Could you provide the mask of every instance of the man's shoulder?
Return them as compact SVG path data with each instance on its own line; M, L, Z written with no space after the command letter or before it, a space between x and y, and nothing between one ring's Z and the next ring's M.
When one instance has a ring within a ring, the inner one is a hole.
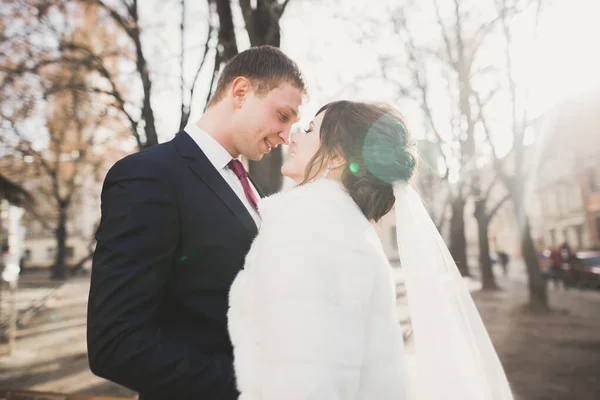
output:
M154 145L143 149L135 153L128 155L122 159L131 159L136 161L145 162L143 161L152 162L163 162L177 156L177 152L173 144L173 140L170 141Z
M113 165L109 173L118 174L124 173L145 174L169 174L169 172L175 164L174 161L177 157L177 153L171 141L149 147L137 152L128 155L122 158Z

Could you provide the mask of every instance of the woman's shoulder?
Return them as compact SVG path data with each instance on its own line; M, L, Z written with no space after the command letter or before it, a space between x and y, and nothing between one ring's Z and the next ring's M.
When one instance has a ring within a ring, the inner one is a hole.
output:
M284 217L288 219L296 216L300 218L307 218L312 220L324 218L329 219L344 215L343 216L350 217L360 211L341 183L330 179L320 179L320 180L286 190L263 199L259 203L259 208L263 221L267 221Z

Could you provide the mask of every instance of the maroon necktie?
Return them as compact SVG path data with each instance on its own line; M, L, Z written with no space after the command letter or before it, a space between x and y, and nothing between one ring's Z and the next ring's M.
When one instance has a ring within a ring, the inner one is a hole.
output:
M240 161L236 159L232 159L228 164L228 166L235 174L241 182L242 184L245 195L250 204L256 212L260 215L258 208L258 204L257 199L252 189L248 178L248 174L243 165Z

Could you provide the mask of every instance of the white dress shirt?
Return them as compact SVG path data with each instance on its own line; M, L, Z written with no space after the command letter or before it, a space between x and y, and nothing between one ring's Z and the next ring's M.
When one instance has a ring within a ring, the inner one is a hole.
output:
M223 146L194 123L188 125L184 130L194 141L200 148L217 171L218 171L242 202L252 217L258 227L260 227L261 219L250 203L247 199L241 182L232 170L228 168L228 164L233 158ZM257 191L251 181L250 185L257 199L261 199Z

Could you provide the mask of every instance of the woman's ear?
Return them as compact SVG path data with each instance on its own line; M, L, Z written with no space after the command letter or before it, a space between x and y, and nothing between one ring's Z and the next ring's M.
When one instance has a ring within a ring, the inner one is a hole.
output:
M330 158L328 163L331 165L331 169L336 169L345 167L347 163L345 159L337 152Z

